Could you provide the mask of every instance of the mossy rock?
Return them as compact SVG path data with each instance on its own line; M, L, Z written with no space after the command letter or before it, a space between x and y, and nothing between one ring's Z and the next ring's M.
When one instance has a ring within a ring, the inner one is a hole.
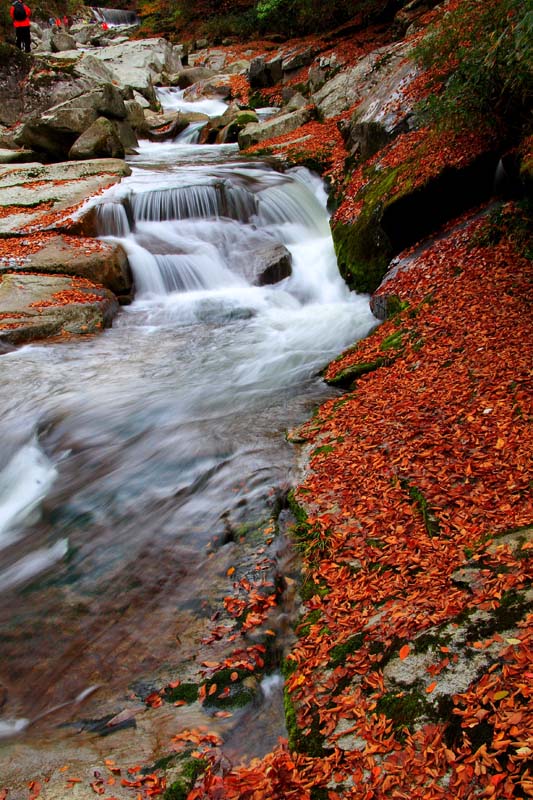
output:
M234 121L237 125L241 127L247 125L245 124L254 123L258 121L258 116L254 111L250 110L243 110L237 115Z
M376 370L383 365L389 365L393 359L383 357L379 357L371 362L361 362L350 365L344 369L339 371L334 377L325 379L325 382L330 385L346 389L350 388L357 379L362 376Z
M392 191L397 179L398 168L378 171L372 168L370 182L360 191L360 199L364 199L364 206L357 220L350 224L338 223L332 227L332 235L340 273L349 286L359 292L370 293L376 290L386 272L394 250L391 240L382 227L381 222L388 197Z
M206 691L206 695L204 704L206 708L215 707L222 709L232 709L241 708L251 703L254 699L256 692L253 687L243 682L250 679L250 674L247 670L239 669L235 670L227 668L224 668L214 673L205 683ZM236 680L232 680L232 676L235 672L238 676Z
M181 683L176 687L166 687L164 694L164 700L170 703L174 703L180 701L184 701L188 704L195 702L198 698L198 694L199 688L197 684L191 683Z
M423 182L416 184L414 178L419 172L418 159L424 159L424 147L413 153L397 167L366 166L364 176L366 181L354 199L363 205L358 217L351 223L336 221L331 228L340 273L350 288L360 292L371 293L378 288L393 256L424 238L444 223L491 197L493 189L493 178L499 156L494 150L483 153L464 166L454 167L444 164L439 172Z

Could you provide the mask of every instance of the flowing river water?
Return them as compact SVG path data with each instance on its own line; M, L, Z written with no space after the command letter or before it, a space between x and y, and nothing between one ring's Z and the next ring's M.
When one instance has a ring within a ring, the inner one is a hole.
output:
M314 405L328 394L318 371L345 346L366 334L375 323L366 297L350 293L337 272L322 181L303 168L280 173L264 162L242 159L235 145L199 146L183 140L165 144L141 143L137 155L130 158L133 174L96 201L103 234L126 247L136 284L135 302L121 310L111 329L91 339L26 346L1 357L0 550L0 722L0 774L15 748L19 759L27 744L54 740L80 714L79 701L97 687L111 698L164 663L172 665L180 614L208 595L211 577L205 551L224 540L224 531L268 516L277 490L294 480L294 453L283 432L309 416ZM281 242L292 255L292 274L276 285L254 286L250 282L258 256ZM166 103L176 105L176 96L166 92Z

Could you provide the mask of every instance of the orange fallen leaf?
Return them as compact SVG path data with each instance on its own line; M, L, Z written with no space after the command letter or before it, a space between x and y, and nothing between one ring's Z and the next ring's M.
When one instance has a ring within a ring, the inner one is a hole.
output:
M402 661L403 660L408 657L408 656L410 652L410 646L406 644L399 650L399 657Z

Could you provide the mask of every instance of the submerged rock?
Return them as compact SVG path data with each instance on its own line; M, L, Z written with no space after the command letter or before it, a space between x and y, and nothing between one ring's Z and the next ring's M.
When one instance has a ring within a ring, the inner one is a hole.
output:
M271 244L267 243L255 247L253 255L248 262L245 270L243 270L245 276L253 285L262 286L278 283L291 275L292 269L292 256L286 247L280 243L275 242Z

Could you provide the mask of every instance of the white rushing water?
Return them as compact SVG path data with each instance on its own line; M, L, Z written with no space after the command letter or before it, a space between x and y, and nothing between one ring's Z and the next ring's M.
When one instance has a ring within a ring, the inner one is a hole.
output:
M164 87L155 89L158 99L162 106L167 111L179 111L186 112L191 111L213 117L222 115L227 108L227 104L218 97L197 99L191 96L191 92L186 89L181 90L177 88Z
M241 159L235 146L200 146L179 142L165 144L141 143L138 154L131 158L132 175L96 200L103 235L126 248L135 280L137 295L101 336L73 342L27 346L1 357L2 385L0 488L0 632L11 632L13 602L17 603L17 637L10 640L8 663L23 678L46 639L47 679L52 687L60 680L60 666L76 628L98 618L119 598L125 609L133 595L141 616L148 611L156 619L154 604L176 604L182 575L195 580L197 596L202 597L202 572L195 573L198 555L227 524L260 519L268 512L277 487L291 481L292 451L284 440L284 430L304 420L327 391L317 372L344 347L367 333L375 323L366 297L349 292L337 271L322 181L302 168L283 174L262 163ZM262 268L282 255L293 263L291 274L272 285L257 285ZM105 653L76 660L80 685L71 687L71 696L95 680L93 664L105 662ZM8 708L0 733L13 729L32 714L22 701L14 712ZM165 586L164 598L154 590L152 567L155 558L158 585ZM68 610L70 627L63 633L61 620ZM109 611L107 625L118 624ZM51 694L63 701L60 687Z

